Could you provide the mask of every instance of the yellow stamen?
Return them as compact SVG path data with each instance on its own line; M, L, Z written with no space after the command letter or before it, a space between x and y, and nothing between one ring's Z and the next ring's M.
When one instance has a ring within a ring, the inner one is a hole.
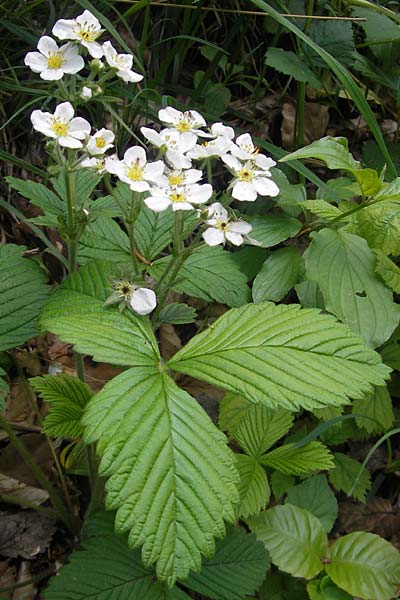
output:
M186 200L186 198L185 194L176 192L170 194L170 198L171 202L178 202L178 203L187 201Z
M68 125L58 120L55 120L52 125L52 128L56 135L60 137L66 136L68 133Z
M97 137L96 140L95 144L97 148L104 148L106 144L106 142L104 138L100 136L101 137Z
M248 182L252 181L253 177L253 173L248 169L242 169L239 173L238 175L240 180L247 182Z
M170 176L169 174L168 180L170 185L180 185L183 183L184 179L184 178L183 174L171 174Z
M129 281L125 280L121 280L114 283L113 286L116 291L121 298L121 299L128 300L133 293L135 289L134 287Z
M98 38L101 33L101 31L97 31L93 30L93 26L89 26L85 29L84 30L81 26L76 34L84 41L87 42L93 42Z
M61 52L57 52L49 55L47 59L48 67L50 69L58 69L62 66L63 62L63 55Z
M127 170L127 177L133 181L140 181L144 178L142 176L143 170L144 169L139 166L138 162L137 162Z
M180 120L178 124L176 125L176 129L180 132L187 132L191 130L192 128L191 124L187 121L183 120Z
M216 227L222 231L225 231L228 227L228 223L220 221L218 223L217 221Z

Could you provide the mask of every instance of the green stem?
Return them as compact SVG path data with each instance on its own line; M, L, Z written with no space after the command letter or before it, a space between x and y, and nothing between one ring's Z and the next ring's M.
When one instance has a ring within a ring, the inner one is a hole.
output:
M111 181L109 174L105 174L103 178L105 185L106 188L109 193L118 205L123 215L125 220L128 218L128 214L129 214L125 206L124 206L116 195L112 186Z
M76 257L77 251L77 240L75 224L76 204L75 173L65 169L64 173L67 204L67 224L68 246L68 256L70 273L74 272L77 267Z
M128 220L127 220L129 240L130 242L130 251L132 263L135 275L140 275L140 269L139 262L137 256L137 250L135 240L135 224L140 211L141 205L141 194L134 192Z

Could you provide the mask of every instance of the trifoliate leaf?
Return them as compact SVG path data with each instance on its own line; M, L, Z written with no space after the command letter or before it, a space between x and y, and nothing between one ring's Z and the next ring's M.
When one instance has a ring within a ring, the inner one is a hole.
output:
M219 247L203 247L190 255L179 272L178 279L173 286L173 290L209 301L215 300L232 307L240 306L250 301L250 290L247 284L247 278L233 259L231 253ZM152 276L157 280L173 257L169 256L156 261L150 269Z
M283 299L298 280L302 265L302 258L298 249L294 246L289 246L275 251L269 256L254 280L252 291L253 301L257 303L267 300L271 300L277 302Z
M55 376L49 375L31 378L29 381L32 387L49 405L49 412L44 421L43 432L53 437L76 438L83 436L83 429L81 422L85 407L88 402L93 395L91 389L83 382L75 377L64 374Z
M352 595L368 600L389 600L395 596L400 578L400 553L388 542L375 534L363 532L353 532L338 539L330 548L329 562L326 566L326 572L335 583Z
M130 253L129 239L127 235L116 222L112 218L101 216L87 226L81 238L80 237L78 257L81 264L85 264L93 260L99 260L112 262L118 265L123 264L130 263L132 259Z
M301 475L313 473L320 470L331 469L334 465L332 456L328 448L319 442L309 442L311 443L298 447L293 443L283 445L271 451L260 458L261 465L262 464L290 475Z
M245 451L249 455L255 457L259 457L289 431L293 422L293 413L282 409L272 410L261 404L251 404L249 408L234 430L233 437Z
M297 305L275 305L270 302L256 305L249 305L228 311L205 331L195 337L169 361L169 366L178 371L209 382L244 396L251 401L273 408L284 408L295 410L299 407L310 409L330 405L340 405L346 403L349 397L362 397L364 393L371 390L371 384L382 385L389 372L377 353L363 345L359 337L351 334L347 328L331 317L312 309L302 309Z
M338 512L338 506L336 498L334 494L329 486L325 475L318 474L289 489L287 494L286 503L306 509L315 515L321 522L326 532L330 532L336 520Z
M385 255L385 253L380 250L375 250L375 252L377 259L375 268L375 272L379 275L389 288L393 290L396 294L400 294L400 269L398 265Z
M258 216L246 218L247 220L252 226L252 230L250 236L259 242L262 247L266 248L274 246L289 238L294 237L300 230L302 226L300 221L286 214L279 215L271 214L267 216Z
M47 304L41 316L40 322L42 329L56 334L64 341L74 344L77 351L92 356L98 362L102 361L118 365L153 365L160 359L157 344L147 319L137 316L126 309L122 314L112 307L104 307L104 302L111 294L110 277L115 273L111 263L91 262L66 279Z
M159 321L164 323L175 324L182 324L191 323L195 321L196 317L196 310L188 305L184 303L180 303L174 302L164 307L160 312L159 317Z
M389 337L400 321L400 307L393 302L392 293L375 275L375 255L362 237L340 230L324 229L312 236L312 243L304 254L306 265L307 278L317 282L322 292L327 310L349 325L354 332L360 334L368 345L375 347L382 345Z
M334 456L335 464L335 468L329 472L329 479L331 483L336 490L345 492L348 496L354 484L354 483L359 475L361 468L361 464L354 459L342 453L335 453ZM356 486L352 494L353 497L361 502L365 502L365 498L366 492L370 489L371 485L370 475L368 470L364 468Z
M18 247L12 244L0 244L0 351L9 349L21 344L38 334L37 321L41 310L48 299L50 289L46 284L47 277L45 272L36 262L21 256L25 247Z
M289 154L279 160L282 162L287 162L293 160L308 158L312 158L321 160L331 169L337 169L351 171L361 168L359 162L354 159L348 148L348 142L347 138L341 137L330 137L328 136L314 142L307 146Z
M358 426L365 429L369 433L380 433L386 431L392 426L394 417L391 398L386 386L375 387L373 392L367 395L362 399L358 399L353 402L352 412L356 414L363 414L368 418L357 417L356 420Z
M310 579L316 576L324 567L323 561L327 551L327 536L320 521L309 511L288 504L284 506L277 506L259 515L248 519L249 528L256 533L257 538L263 542L271 556L271 560L281 570L289 573L296 577L302 577Z
M99 471L102 476L108 476L106 502L107 509L116 510L116 531L128 534L129 547L142 547L142 560L147 566L156 563L157 576L171 586L177 578L187 578L190 569L199 571L202 554L211 557L215 550L214 537L225 536L224 520L231 522L235 520L239 498L236 485L238 477L234 466L233 455L227 446L225 436L217 429L197 402L157 368L153 366L132 368L115 377L89 402L83 421L86 443L96 443L101 460Z
M270 565L268 554L263 545L257 541L254 534L247 534L240 528L230 528L227 536L222 540L218 541L215 555L209 560L203 561L200 573L190 575L188 579L183 582L184 586L211 599L218 600L243 600L249 596L254 594L261 584Z
M232 437L241 420L243 419L247 412L251 410L254 404L242 396L229 392L227 392L221 401L219 407L219 414L218 425L221 430L228 432L229 436Z
M295 79L295 80L305 82L312 87L317 88L322 87L322 83L316 74L308 67L306 63L301 60L298 55L293 52L284 50L280 48L271 47L267 52L265 56L265 63L278 71Z
M391 254L396 256L400 254L400 201L386 200L374 203L358 211L357 215L360 234L367 240L370 248L380 250L386 254Z
M257 514L266 507L270 497L270 491L267 476L264 470L259 464L256 458L242 454L236 454L236 464L240 477L239 492L241 501L238 516L246 517Z

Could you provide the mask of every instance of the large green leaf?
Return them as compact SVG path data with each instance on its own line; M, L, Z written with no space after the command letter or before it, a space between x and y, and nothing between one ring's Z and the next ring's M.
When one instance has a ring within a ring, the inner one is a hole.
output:
M330 469L334 466L333 457L327 447L319 442L314 441L300 447L292 443L283 445L271 451L260 458L260 462L264 465L290 475L303 475L326 469Z
M393 290L396 294L400 294L400 269L398 265L385 255L385 253L380 250L374 250L377 258L376 264L375 271L382 279L389 288Z
M219 407L219 415L218 424L220 429L228 432L229 436L233 437L235 431L239 424L246 414L257 406L242 396L228 392L227 392L221 401Z
M286 503L288 503L306 509L314 514L321 522L326 532L330 533L338 514L338 506L336 498L334 494L329 486L325 475L318 474L289 489L287 494Z
M324 229L312 236L312 242L305 254L306 270L308 279L316 281L321 289L325 301L326 309L348 324L353 331L360 334L368 345L375 347L380 345L388 339L400 320L400 307L393 302L392 293L375 275L375 256L364 239L356 235L340 230Z
M318 310L302 309L297 305L275 305L270 302L256 305L249 305L228 311L207 330L196 336L168 362L171 368L237 393L256 403L260 402L272 408L285 408L292 410L303 407L308 409L347 403L349 397L359 398L372 389L370 384L382 385L389 372L377 353L363 345L360 339L349 332L348 328L329 316L320 314Z
M295 218L285 214L280 215L272 214L265 216L260 216L250 217L246 220L252 225L251 237L255 239L261 246L266 248L274 246L289 238L294 237L300 230L302 226L301 222Z
M84 529L81 544L83 549L73 552L69 559L69 564L62 567L60 572L57 576L52 578L43 595L44 600L156 600L189 600L189 596L175 586L172 590L167 590L163 584L154 580L154 572L142 564L139 551L133 551L128 548L127 537L115 534L113 525L114 517L112 513L100 512L91 516Z
M322 86L320 79L313 72L306 63L302 61L298 55L293 52L284 50L276 47L270 47L265 56L265 63L280 72L290 76L296 80L305 82L314 88L318 88Z
M294 246L290 246L274 251L267 259L254 280L252 291L253 301L257 303L267 300L271 300L277 302L283 299L284 297L296 283L299 277L302 264L302 259L298 249Z
M16 246L12 244L0 244L0 351L9 349L21 344L38 334L37 321L41 310L48 298L49 288L46 284L47 277L45 272L37 263L21 256L25 248Z
M257 459L253 457L242 454L236 454L236 464L240 477L239 491L241 503L238 516L246 517L257 514L266 507L270 497L270 488L265 470L261 467Z
M112 263L91 262L66 279L47 304L41 316L40 322L42 329L55 333L64 341L74 344L77 351L92 356L97 361L103 361L119 365L152 365L157 363L159 359L158 348L147 319L136 316L126 309L122 314L112 307L104 307L104 302L111 292L109 279L113 273Z
M256 541L254 534L247 534L240 528L231 528L226 537L222 540L217 542L217 549L215 555L210 559L203 562L200 573L190 575L188 579L183 582L186 587L209 598L216 600L243 600L256 591L265 577L266 572L270 564L268 554L262 544Z
M360 168L359 162L354 159L348 148L348 142L347 138L339 137L326 137L312 143L307 146L289 154L279 160L285 162L298 159L310 158L322 160L330 169L338 169L352 171Z
M310 600L354 600L354 597L349 595L343 590L338 587L326 576L321 579L312 581L307 584L307 589L309 596Z
M329 480L336 490L345 492L348 496L352 489L357 477L360 475L361 465L359 462L343 453L334 453L335 463L335 468L329 472ZM365 495L371 486L370 476L368 470L364 469L352 494L354 498L355 498L362 502L365 502Z
M331 579L339 586L351 594L366 600L389 600L395 596L400 578L400 553L387 541L372 533L360 532L354 532L342 537L333 544L330 550L329 562L326 566L326 571Z
M353 400L353 413L360 414L364 414L367 418L357 416L356 421L358 426L364 428L369 433L380 433L388 430L392 426L394 417L391 398L386 386L377 386L372 393L368 394L362 399Z
M232 454L226 444L226 438L214 425L196 401L155 366L131 368L119 375L106 385L89 403L83 422L86 428L85 439L87 443L98 442L97 449L101 457L100 474L108 477L106 503L108 509L117 509L116 531L129 533L129 545L133 548L143 545L142 558L146 566L157 562L157 576L172 585L176 578L187 578L190 569L199 570L201 563L201 554L211 557L215 549L214 536L221 537L225 534L224 520L234 521L238 502L237 475Z
M31 203L41 208L44 212L56 216L63 215L66 210L66 206L59 196L50 190L45 185L32 181L20 179L13 177L5 177L8 184L26 198L30 200Z
M86 227L84 233L80 239L78 256L80 264L84 264L92 260L100 260L112 262L118 265L131 262L129 239L127 235L113 219L108 217L100 216Z
M135 239L140 252L147 260L151 261L171 242L172 238L174 223L174 214L171 209L158 213L153 211L143 204L135 224Z
M31 378L29 381L35 392L39 393L46 402L50 404L49 412L45 418L44 423L43 431L50 436L68 438L77 438L83 436L83 429L81 422L85 407L93 394L90 388L83 382L77 378L65 374L61 374L56 376L48 375Z
M374 203L358 211L357 215L360 234L366 239L371 248L380 250L387 254L400 255L400 202L392 200L382 200L384 201Z
M282 437L288 432L293 422L293 414L289 411L280 409L273 410L261 404L250 404L249 408L240 421L233 434L234 438L249 456L259 457Z
M179 272L178 280L173 287L174 290L209 301L215 300L232 307L240 306L250 301L250 290L247 284L247 278L233 259L231 253L219 247L203 247L190 255ZM173 257L169 256L156 261L151 268L152 275L157 279Z
M311 512L288 504L284 506L277 506L261 514L257 517L249 518L248 523L251 529L265 545L271 556L272 562L278 566L280 570L287 572L295 576L310 579L316 576L324 567L323 561L327 551L327 536L319 520Z

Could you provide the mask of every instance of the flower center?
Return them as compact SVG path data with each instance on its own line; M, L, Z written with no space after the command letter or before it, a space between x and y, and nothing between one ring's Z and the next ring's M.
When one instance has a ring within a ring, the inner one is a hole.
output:
M125 280L121 280L117 282L113 285L113 286L116 291L121 298L127 301L133 293L135 289L134 287L129 281Z
M173 174L169 175L168 180L170 185L180 185L183 183L184 179L184 178L183 174L179 173L181 174Z
M218 221L216 225L219 230L224 231L228 229L229 228L228 225L230 225L226 222L222 221Z
M142 174L143 170L139 165L137 161L136 163L129 168L128 167L127 173L127 177L133 181L141 181L142 179Z
M79 27L77 34L84 42L93 42L98 38L101 32L102 31L95 31L93 26L90 25L85 28Z
M61 52L57 52L49 55L47 59L48 67L50 69L58 69L62 66L63 62L63 56Z
M104 148L106 144L104 137L100 136L96 138L96 140L95 144L97 148Z
M56 135L60 137L65 136L68 134L68 124L62 122L58 120L55 120L52 125L52 130L54 131Z
M184 202L186 201L186 197L184 193L174 192L171 195L170 193L170 198L171 202L175 202L179 203Z
M176 126L176 129L180 132L187 132L191 130L192 129L192 125L188 121L181 119Z
M244 168L239 173L239 179L242 181L248 182L252 181L253 177L253 173L248 169Z

